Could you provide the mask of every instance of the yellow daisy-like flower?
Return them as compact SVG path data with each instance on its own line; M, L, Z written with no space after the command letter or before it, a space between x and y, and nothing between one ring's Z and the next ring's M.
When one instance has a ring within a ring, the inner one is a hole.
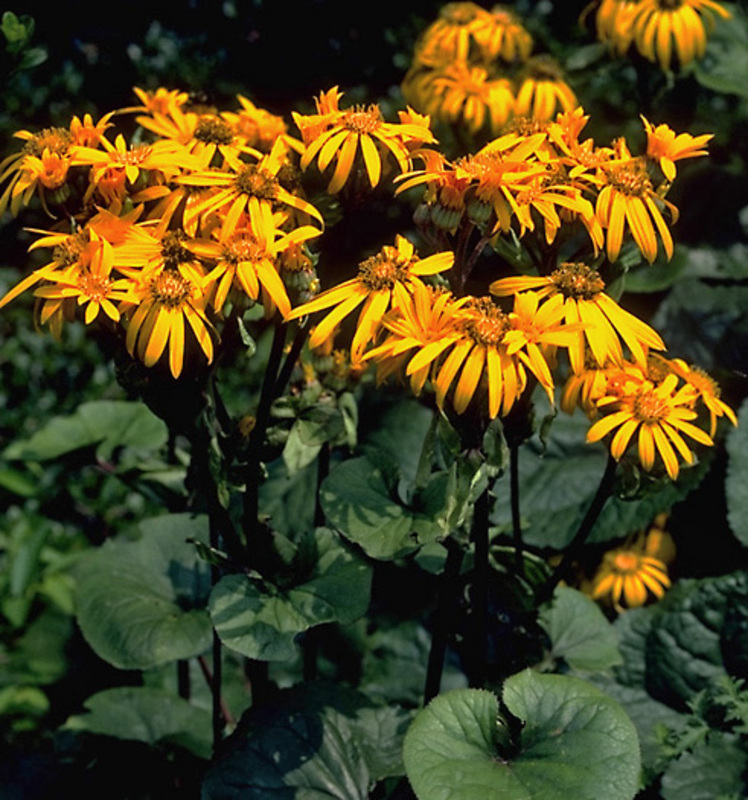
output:
M456 323L456 312L470 299L465 297L458 300L450 292L420 283L413 283L408 290L399 284L394 287L397 298L396 307L383 318L383 327L388 331L383 343L364 354L364 361L373 360L376 364L377 383L381 383L393 374L409 377L412 394L419 396L436 360L456 339L459 333Z
M484 66L467 64L458 61L450 64L441 69L433 71L419 88L418 98L413 101L436 119L453 124L464 124L471 133L479 132L487 122L490 133L497 134L513 112L515 100L512 84L508 79L492 77Z
M567 262L562 264L548 276L517 276L500 279L490 284L490 293L500 297L531 290L554 306L562 306L566 322L571 325L583 324L583 330L578 330L573 344L567 345L572 371L578 374L585 368L586 346L599 367L612 363L621 365L623 361L622 341L626 344L636 362L645 364L649 349L664 350L665 346L660 336L651 327L620 307L604 290L605 284L597 271L582 262Z
M603 560L592 580L591 597L597 600L610 600L616 610L620 613L624 611L625 607L632 608L643 606L651 596L661 600L671 583L666 564L659 559L645 554L640 549L626 546L607 552L604 556Z
M607 387L607 376L608 368L600 366L588 347L585 347L584 365L581 371L569 373L563 385L559 405L566 414L573 414L577 407L581 408L590 420L597 417L597 400L605 395Z
M447 60L467 62L472 46L479 42L477 37L482 34L486 36L488 31L494 24L492 17L486 9L473 2L450 2L441 7L438 17L423 33L416 45L415 60L432 66L434 62L443 63Z
M713 134L705 134L695 137L688 133L676 134L668 125L662 124L655 127L647 119L642 116L647 138L646 157L657 163L668 181L673 181L676 176L675 161L683 159L706 155L705 145L713 138Z
M508 7L501 5L495 5L490 11L490 20L486 18L486 23L476 29L473 35L483 52L487 61L498 59L511 63L516 60L525 61L529 58L533 45L533 40L531 35L522 24L518 16Z
M251 226L246 213L238 222L229 226L223 226L215 232L216 240L190 240L186 245L190 251L205 261L216 263L205 277L206 288L215 284L215 293L212 298L212 305L218 312L222 310L232 286L238 286L249 297L257 301L261 294L268 317L276 307L284 318L291 312L291 305L286 289L279 274L278 256L286 250L319 235L321 230L314 226L302 226L287 234L274 230L270 236L265 228L255 231Z
M198 164L183 147L174 142L163 140L150 144L146 144L129 147L123 135L118 134L113 144L103 137L99 138L103 149L78 146L71 149L71 166L91 166L90 186L86 194L86 200L98 193L107 203L122 202L128 191L134 188L143 174L156 173L160 176L170 178L178 174L184 169L195 168Z
M658 385L645 381L638 385L629 394L606 396L597 401L598 408L608 413L592 425L587 434L587 442L597 442L615 431L610 443L610 454L617 460L621 459L636 433L638 461L647 473L653 469L658 453L670 478L676 480L679 473L679 457L688 464L694 464L695 457L684 439L684 435L705 446L713 446L712 438L691 422L698 416L693 409L693 390L688 385L677 388L678 377L672 373Z
M315 347L330 337L344 318L362 305L350 349L353 362L359 361L367 344L372 341L379 330L384 316L396 300L395 287L419 282L419 276L433 275L450 269L454 260L454 253L445 251L419 260L413 245L406 237L396 236L395 246L386 245L375 255L359 264L357 276L325 291L310 301L294 309L289 315L289 319L294 319L326 309L333 308L316 326L309 339L310 346Z
M413 118L407 122L391 123L385 122L378 104L341 110L337 107L341 94L335 94L334 107L328 110L314 130L318 134L311 139L309 128L301 115L294 113L294 118L304 138L305 147L300 162L301 169L305 170L315 161L320 172L324 173L330 166L335 164L326 191L331 194L339 192L352 176L356 162L360 156L370 188L377 186L387 165L387 155L392 157L401 173L407 171L411 164L411 151L410 142L421 144L425 142L432 143L436 141L431 133L422 123L427 117Z
M646 157L632 157L624 141L618 140L617 145L618 157L601 166L598 172L600 189L596 201L595 211L600 223L606 231L606 250L609 261L614 261L619 257L625 231L630 232L639 250L650 264L655 260L658 250L658 235L668 260L673 256L673 240L662 213L662 207L668 208L673 224L678 220L679 213L676 207L657 194L647 170Z
M188 226L191 219L196 218L203 220L213 213L223 213L227 216L224 222L227 232L238 222L243 213L248 212L254 232L264 231L262 235L271 239L275 228L273 214L276 206L287 207L316 220L322 228L324 222L320 212L309 202L284 188L278 176L287 161L288 147L280 137L275 142L270 152L262 156L258 161L249 163L225 152L226 169L201 171L179 177L176 183L206 189L204 198L196 201L190 209L190 216L184 219Z
M113 253L111 243L99 238L92 229L89 244L82 252L78 260L63 270L46 270L40 277L49 282L34 291L34 296L44 300L43 318L57 313L64 302L74 298L78 307L85 307L84 319L86 325L90 324L98 317L100 310L114 322L119 322L120 314L116 304L125 299L130 283L126 278L116 279L112 277Z
M0 199L0 214L4 213L9 206L13 216L17 216L21 207L28 205L34 195L38 194L44 208L50 214L46 201L48 193L60 189L64 186L70 165L70 150L73 144L73 135L68 129L55 127L42 130L36 134L23 130L16 132L15 137L25 141L22 150L5 158L0 164L0 183L9 181Z
M470 298L459 314L457 336L450 339L450 347L434 374L433 380L438 408L443 408L448 392L454 383L452 406L457 414L464 414L479 389L487 396L487 411L490 418L507 415L524 390L527 384L527 376L522 360L517 354L511 355L505 342L506 335L512 328L511 320L489 297L479 298ZM414 369L421 365L417 355L409 366Z
M681 359L677 359L667 360L668 367L688 385L692 387L709 412L710 420L710 436L715 436L718 418L725 416L735 427L739 424L735 413L721 398L721 391L717 382L702 369L691 365Z
M582 23L588 12L596 6L595 13L595 28L598 39L605 44L618 55L622 55L627 51L633 40L632 19L639 0L599 0L589 4L581 14Z
M135 281L123 302L123 306L131 310L127 317L126 346L130 355L136 354L147 367L155 366L168 346L168 362L172 376L177 379L183 370L186 345L186 327L188 326L209 363L213 361L214 351L212 335L214 330L204 311L208 296L190 265L181 263L176 266L164 265L155 271L143 272L135 276Z
M169 115L175 109L181 109L188 103L189 99L188 93L178 90L170 90L163 87L159 87L153 91L148 91L138 87L132 89L143 105L128 109L123 109L123 111L140 111L152 114L156 113L165 115Z
M713 0L640 0L632 10L631 26L636 47L644 57L653 62L658 62L662 70L669 70L674 53L681 67L695 60L703 57L706 49L707 34L713 29L717 16L727 20L732 16L727 9Z
M546 55L539 55L528 59L524 67L516 94L514 113L518 116L527 116L539 120L550 120L560 111L571 111L579 105L576 95L569 85L565 81L563 72L554 59Z
M554 394L554 383L549 363L558 347L566 348L576 345L577 332L585 327L581 324L574 326L565 323L565 310L562 304L540 303L539 295L532 292L525 292L514 295L514 307L509 316L510 327L503 340L509 356L517 355L523 363L535 376L547 394L551 405L555 405Z

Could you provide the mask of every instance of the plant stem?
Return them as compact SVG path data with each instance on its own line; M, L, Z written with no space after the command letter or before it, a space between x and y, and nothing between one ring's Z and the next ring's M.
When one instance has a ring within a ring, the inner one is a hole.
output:
M578 529L555 571L536 593L536 604L539 605L550 599L556 586L568 576L571 566L585 543L593 528L607 500L612 494L616 470L618 463L609 453L606 466L596 492Z
M511 443L510 448L510 500L514 547L515 545L515 564L518 576L523 577L525 573L523 551L523 541L521 524L520 503L519 472L519 443Z
M486 661L488 625L489 534L489 491L487 487L477 499L473 510L472 538L474 546L474 561L472 604L473 624L472 633L473 641L471 674L468 679L472 688L480 688L484 687L487 668Z
M428 660L423 702L424 706L440 692L441 683L449 633L452 626L457 585L464 554L463 548L451 538L447 538L445 542L447 553L445 564L439 580L439 588L435 613L435 620Z
M243 524L248 561L251 566L258 569L261 573L272 564L272 544L269 533L259 520L259 490L261 479L262 450L269 422L272 403L276 396L276 390L285 341L286 330L285 323L276 320L274 328L271 350L266 367L256 415L255 426L250 436L244 472L245 478L245 487L243 499Z

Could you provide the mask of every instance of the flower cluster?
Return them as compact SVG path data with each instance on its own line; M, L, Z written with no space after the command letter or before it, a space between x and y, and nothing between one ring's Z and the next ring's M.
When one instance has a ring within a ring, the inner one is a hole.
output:
M713 0L600 0L596 5L594 18L597 37L619 56L624 55L632 46L649 61L658 63L662 70L670 70L674 62L682 68L704 56L708 34L714 29L717 18L728 19L732 16L724 6Z
M31 273L0 300L0 308L33 286L39 320L59 336L63 323L82 309L85 324L106 323L123 336L127 351L152 367L166 354L174 378L182 373L186 353L197 352L210 364L225 316L262 301L267 315L287 316L292 309L284 275L312 269L305 243L321 234L324 222L318 209L304 198L297 180L299 142L288 136L284 121L239 96L240 109L228 113L190 104L187 94L161 88L154 92L135 89L140 105L108 114L96 123L89 117L73 120L69 127L18 133L25 146L0 164L0 179L8 183L0 200L0 213L8 209L15 215L36 196L48 212L68 220L41 234L31 249L51 248L51 261ZM129 145L123 133L113 133L115 113L128 119L133 113L138 127L137 142Z
M430 223L453 234L464 219L492 235L513 229L519 237L541 225L547 244L553 242L561 229L566 233L583 226L596 253L603 246L611 263L619 257L626 232L630 234L644 257L651 263L657 257L659 245L669 259L673 254L673 243L667 221L676 222L679 210L664 197L676 173L675 161L706 154L704 147L712 135L675 134L667 125L654 126L643 118L647 137L646 152L633 155L623 136L609 146L599 146L590 138L579 140L589 117L580 106L571 111L559 113L553 121L533 124L529 129L508 132L490 141L478 151L450 162L437 153L421 152L426 168L401 175L399 193L423 183Z
M555 60L548 54L532 55L533 40L515 11L497 4L490 11L472 2L452 2L443 6L437 19L424 31L416 45L412 63L402 83L403 95L413 107L441 122L465 128L473 134L486 129L495 136L515 116L544 120L552 118L558 110L572 110L577 104L576 97Z

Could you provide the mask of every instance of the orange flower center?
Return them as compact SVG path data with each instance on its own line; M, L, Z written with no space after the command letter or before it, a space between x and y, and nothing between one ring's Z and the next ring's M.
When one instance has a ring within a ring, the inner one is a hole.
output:
M446 5L440 12L440 17L450 25L461 26L467 25L472 22L477 18L477 11L471 4L454 2Z
M620 574L636 574L640 568L640 557L635 553L628 551L621 551L614 554L612 560L612 565L616 572Z
M368 109L358 108L354 110L349 110L345 112L342 122L343 127L353 132L361 134L367 134L375 132L382 125L383 121L379 107L375 105L370 105Z
M550 274L550 282L555 286L556 290L567 298L590 300L603 291L605 284L596 270L581 262L565 262Z
M465 332L479 345L489 347L495 347L500 344L507 332L511 327L509 317L489 298L480 298L470 305L474 313L463 322Z
M606 173L608 181L615 190L628 196L644 197L652 191L652 184L650 179L639 160L632 160L632 162L607 168Z
M124 166L139 166L151 155L153 148L147 145L135 146L127 152L116 152L116 162Z
M78 278L78 287L83 295L96 302L100 302L106 298L111 282L107 277L90 273L86 271L81 273Z
M370 291L380 291L384 289L391 290L397 282L404 283L410 278L409 269L410 263L403 263L394 247L385 246L378 254L367 259L359 265L358 280Z
M236 264L242 262L258 262L268 257L267 251L257 240L251 233L238 233L224 244L223 256L228 262Z
M683 4L683 0L658 0L657 4L661 10L668 11L672 11L680 8Z
M686 378L687 382L703 395L707 395L719 399L721 395L721 391L718 385L708 374L698 367L692 367Z
M649 389L644 389L639 392L634 399L633 404L633 414L640 421L646 424L654 424L659 422L664 419L669 415L670 409L669 405L653 390Z
M165 269L152 279L149 288L151 296L154 301L171 309L177 309L189 298L191 291L191 283L177 271L172 269Z
M243 167L238 173L236 179L236 183L239 191L245 194L256 197L262 200L274 200L278 191L278 182L275 176L267 170L256 165L250 164Z

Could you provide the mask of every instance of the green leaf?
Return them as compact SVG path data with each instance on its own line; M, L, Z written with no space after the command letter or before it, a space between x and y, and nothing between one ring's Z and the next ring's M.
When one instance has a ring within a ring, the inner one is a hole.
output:
M637 790L640 764L636 731L621 706L585 681L567 676L540 674L527 670L505 680L503 701L510 713L524 723L513 753L506 745L505 724L500 721L498 699L490 692L474 689L461 689L439 695L417 715L405 737L403 755L407 775L419 800L531 800L553 800L573 797L577 800L632 800Z
M682 358L709 371L720 361L715 357L723 352L738 353L747 349L746 342L748 334L745 324L745 309L748 305L748 285L718 283L713 285L703 280L687 277L677 282L659 306L650 323L667 341L669 351L677 354Z
M73 415L54 417L28 439L15 441L8 446L2 455L9 460L46 461L85 447L97 445L97 456L101 459L108 459L116 447L129 447L151 451L159 448L166 443L168 436L166 425L143 404L138 402L103 400L82 403Z
M377 466L364 456L343 461L334 468L321 485L320 500L327 519L349 539L362 547L369 557L382 560L393 559L415 551L424 543L438 540L448 533L447 520L450 510L449 474L437 472L422 491L416 492L410 504L406 505L397 495L398 475L387 474L382 467Z
M646 686L654 697L677 709L685 710L688 699L726 673L723 658L723 630L729 609L736 604L745 605L748 594L748 574L736 573L716 578L679 581L660 604L659 613L654 617L646 639Z
M311 576L299 585L281 591L257 579L243 575L228 575L221 579L212 591L210 599L210 614L217 633L225 645L250 658L271 661L291 659L295 654L295 636L316 625L336 621L346 624L354 621L365 613L369 602L372 571L370 566L344 546L332 531L321 528L314 535L318 559Z
M733 533L743 545L748 546L748 400L745 400L738 414L739 427L730 429L726 438L726 446L728 457L727 471L725 481L725 492L727 503L727 512L728 522Z
M528 545L561 549L571 542L588 508L604 470L607 456L605 446L585 444L585 437L590 424L584 415L578 412L572 415L561 414L554 420L546 444L534 436L519 452L520 504L524 538ZM669 510L674 503L686 496L703 478L709 463L707 459L691 468L682 468L677 482L667 481L635 498L612 497L607 501L589 538L589 542L602 542L622 537L645 526L660 512ZM490 519L503 530L511 531L511 515L509 503L496 503Z
M206 606L210 580L209 567L198 559L196 548L188 539L207 540L207 522L205 518L182 514L169 514L140 522L141 538L135 541L120 539L107 542L82 561L77 571L77 619L84 637L99 656L120 669L145 669L167 662L199 655L209 649L212 638L212 629Z
M603 671L621 663L622 659L617 644L617 636L615 630L596 603L577 590L567 587L558 587L555 592L551 604L540 610L539 623L547 633L551 641L551 658L562 659L575 670L590 672Z
M69 717L62 729L87 732L126 740L139 741L150 745L175 744L205 759L210 759L212 748L212 731L209 711L192 706L189 702L179 697L161 690L148 687L117 687L104 690L88 698L83 704L88 713Z
M748 97L748 16L740 5L736 3L725 4L733 16L728 20L723 20L715 15L717 22L715 29L708 37L705 56L695 65L694 74L697 80L702 86L720 93L735 94L744 98Z
M676 729L682 726L687 717L653 698L643 688L626 686L606 675L596 674L590 678L594 684L623 707L637 730L646 782L655 777L661 770L660 763L662 747L657 731L660 726Z
M707 741L696 746L693 751L684 753L667 767L663 775L661 795L664 800L718 800L722 797L733 798L743 797L745 789L743 774L748 766L748 757L736 736L722 735L713 735Z
M252 709L244 715L237 729L226 742L221 755L207 772L203 787L203 796L216 800L242 800L249 797L269 797L292 800L322 800L332 798L343 800L366 800L375 781L402 773L400 746L411 715L401 709L375 706L362 694L343 686L308 683L283 692L265 708Z

